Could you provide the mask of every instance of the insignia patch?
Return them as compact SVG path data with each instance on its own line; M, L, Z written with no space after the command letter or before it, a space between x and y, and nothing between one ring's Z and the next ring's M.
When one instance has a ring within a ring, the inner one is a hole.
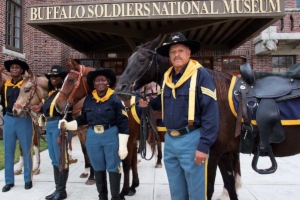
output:
M56 69L51 70L57 72L57 69Z
M172 37L172 40L179 39L179 37L180 36L176 35Z
M216 101L217 99L216 93L216 89L213 91L207 88L201 86L201 89L202 93L212 98Z

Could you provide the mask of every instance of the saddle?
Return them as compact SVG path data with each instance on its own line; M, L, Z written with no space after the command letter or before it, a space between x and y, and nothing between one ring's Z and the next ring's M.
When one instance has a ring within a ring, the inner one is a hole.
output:
M274 173L277 168L277 164L271 148L270 143L281 143L285 138L283 126L281 125L280 112L276 102L296 98L300 96L300 79L295 79L297 73L290 73L280 74L283 76L278 76L273 74L259 79L255 78L256 73L252 71L251 66L246 59L244 64L240 66L240 70L242 78L237 79L234 89L234 97L239 103L238 114L236 128L236 136L241 134L240 151L242 153L252 153L254 141L254 138L259 134L259 144L256 149L252 163L252 167L257 173L264 174ZM257 163L259 156L269 156L273 165L268 169L257 169ZM294 68L292 72L298 71L300 76L300 64L298 67ZM250 121L255 117L256 119L256 124L254 124ZM243 117L244 121L241 125L241 119ZM290 74L294 75L291 78Z

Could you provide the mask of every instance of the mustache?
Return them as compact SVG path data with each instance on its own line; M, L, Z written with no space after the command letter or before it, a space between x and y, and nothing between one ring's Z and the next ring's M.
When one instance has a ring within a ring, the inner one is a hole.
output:
M174 58L173 61L178 60L182 60L181 57L178 56Z

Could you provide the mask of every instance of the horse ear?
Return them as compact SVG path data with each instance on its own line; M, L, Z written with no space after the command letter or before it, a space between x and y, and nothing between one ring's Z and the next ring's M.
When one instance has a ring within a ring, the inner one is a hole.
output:
M78 71L80 71L80 67L78 63L74 60L72 59L71 61L73 67L74 65L74 69Z
M4 70L4 66L2 66L4 65L0 66L0 72L1 74Z
M160 42L162 37L160 33L159 36L151 42L151 48L149 49L154 49L158 46Z
M33 79L34 75L32 71L30 70L28 70L28 77L31 79ZM25 71L25 73L26 73L26 72Z

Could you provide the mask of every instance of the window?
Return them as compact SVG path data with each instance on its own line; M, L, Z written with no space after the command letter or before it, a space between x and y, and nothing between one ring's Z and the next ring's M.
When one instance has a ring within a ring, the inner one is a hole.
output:
M288 70L291 66L295 64L295 57L293 56L272 56L272 68L273 72L284 72Z
M87 67L94 67L94 60L90 59L76 59L75 61L78 63Z
M21 0L7 0L6 9L6 38L5 45L6 43L6 48L17 51L21 52L21 30L22 10L22 4Z
M213 70L213 61L212 57L193 57L195 58L191 58L198 61L203 67Z
M300 8L300 0L297 0L297 7Z
M117 76L121 75L123 72L125 67L124 64L124 60L122 59L103 59L102 62L101 66L105 69L111 69L116 75Z
M237 56L232 56L234 57L223 57L221 58L222 66L222 71L231 73L235 74L239 74L239 69L240 65L244 64L243 63L243 59L241 57Z

